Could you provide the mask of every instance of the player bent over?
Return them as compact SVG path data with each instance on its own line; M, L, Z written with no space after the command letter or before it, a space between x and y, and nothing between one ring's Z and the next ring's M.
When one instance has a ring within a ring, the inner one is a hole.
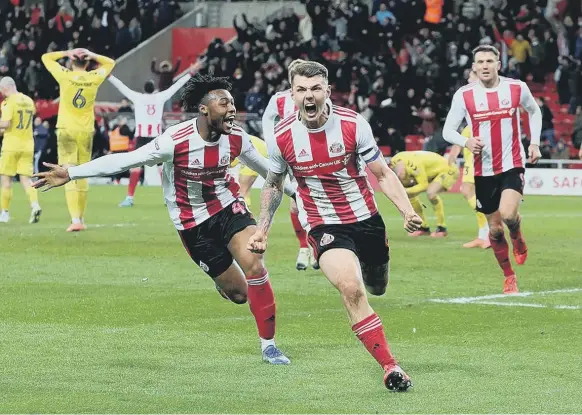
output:
M255 233L256 223L239 194L239 185L228 172L229 165L236 157L266 177L269 163L253 147L247 133L233 123L236 111L227 79L198 75L187 82L182 97L185 112L199 112L200 116L170 127L153 141L132 152L105 156L75 167L66 168L47 164L51 171L37 174L36 188L45 186L49 189L79 178L110 176L135 167L163 163L162 186L169 214L187 251L196 264L211 277L226 297L235 303L242 304L248 300L251 311L255 318L261 342L263 360L273 364L289 364L289 359L275 346L275 301L267 270L264 265L262 255L249 252L246 248L248 239ZM293 196L295 189L288 187L286 193Z
M370 306L366 294L366 289L373 295L384 295L387 286L389 273L389 249L384 223L378 211L365 169L365 164L377 178L383 192L396 206L404 218L405 228L410 232L415 231L421 223L420 217L415 213L399 180L388 167L377 146L370 127L363 117L352 111L326 102L330 94L327 69L317 62L302 62L290 68L293 98L300 111L281 121L276 127L274 140L269 140L270 170L261 194L261 213L256 232L248 241L248 249L262 254L267 248L267 237L274 215L282 199L282 184L289 167L297 180L299 197L296 202L305 209L310 227L308 237L318 259L321 269L328 279L340 292L354 333L385 371L384 384L389 390L406 391L411 385L410 378L399 366L390 351L380 319Z
M423 222L419 230L410 234L412 236L430 235L436 238L447 236L444 209L444 203L438 194L447 191L454 185L459 175L456 165L451 165L446 158L436 153L425 151L405 151L399 153L391 159L391 167L395 172L404 186L414 209L421 218ZM425 217L422 204L418 195L425 192L433 207L437 221L437 227L435 232L431 233Z
M489 238L495 256L505 276L504 293L510 294L518 292L517 279L509 258L509 247L504 234L504 224L508 227L513 247L513 254L518 265L524 264L527 258L528 249L521 231L521 220L519 209L523 193L526 156L520 140L520 105L528 112L530 118L531 140L528 152L530 162L535 163L541 156L539 148L542 120L541 111L525 82L498 76L500 67L499 52L494 46L482 45L473 50L473 70L477 73L478 81L462 87L455 93L443 130L443 137L451 143L468 148L474 155L476 206L478 211L486 215L490 231ZM458 133L458 128L464 118L472 130L472 138L466 138Z

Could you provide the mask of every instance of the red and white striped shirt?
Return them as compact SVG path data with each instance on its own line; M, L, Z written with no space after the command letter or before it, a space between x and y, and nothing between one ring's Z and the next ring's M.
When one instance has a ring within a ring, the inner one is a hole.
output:
M169 214L176 228L180 230L188 229L199 225L231 204L239 198L239 186L234 177L229 174L229 165L238 156L242 162L265 177L268 170L268 162L252 145L249 135L236 125L229 135L222 135L217 142L205 142L197 131L195 118L172 126L150 143L132 152L116 154L105 156L79 166L69 168L69 174L72 180L81 178L112 175L131 168L146 165L153 166L163 162L162 186ZM291 195L295 193L292 187L286 186L285 193Z
M271 97L262 117L262 121L263 135L266 142L274 139L273 133L277 117L280 121L296 112L298 110L291 96L291 89L290 89L277 93Z
M346 224L365 220L377 213L377 207L365 169L365 164L373 161L381 155L377 146L370 126L362 116L351 110L327 104L331 115L324 126L316 130L310 130L301 122L297 113L282 120L275 129L275 141L268 142L270 158L270 170L276 173L286 172L289 166L298 184L298 205L305 210L307 218L301 218L304 226L308 224L311 228L323 224Z
M464 118L471 129L473 137L480 137L484 145L481 154L474 156L475 176L489 176L496 175L515 168L521 168L525 166L526 156L521 142L520 107L524 108L530 115L531 136L532 144L538 144L541 131L541 112L527 85L523 81L501 77L498 86L491 88L486 88L479 82L474 82L460 88L455 94L443 130L443 135L446 140L454 144L462 144L466 139L459 140L459 135L457 131Z
M145 138L159 136L162 132L162 121L164 104L192 77L188 74L177 81L167 89L163 91L149 94L137 92L130 89L118 79L111 75L108 79L117 89L133 103L135 114L135 136Z

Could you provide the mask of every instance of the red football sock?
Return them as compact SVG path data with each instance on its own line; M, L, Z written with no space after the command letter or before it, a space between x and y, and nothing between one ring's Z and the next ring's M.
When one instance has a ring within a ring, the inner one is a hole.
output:
M397 364L397 363L391 353L386 339L381 321L375 312L363 320L351 326L353 331L369 352L383 368Z
M141 175L141 170L134 170L130 172L129 184L128 189L128 196L133 197L135 193L135 190L140 179Z
M308 246L307 238L307 234L301 225L298 216L298 212L291 211L290 214L292 224L297 238L299 242L300 248L307 248Z
M503 272L506 277L515 274L512 268L511 263L509 259L509 247L506 239L503 233L499 239L494 239L490 232L489 236L490 242L495 256Z
M248 298L250 309L255 318L259 335L263 339L270 339L274 338L275 332L275 320L276 308L274 295L267 271L265 270L260 275L252 276L247 278L248 288Z

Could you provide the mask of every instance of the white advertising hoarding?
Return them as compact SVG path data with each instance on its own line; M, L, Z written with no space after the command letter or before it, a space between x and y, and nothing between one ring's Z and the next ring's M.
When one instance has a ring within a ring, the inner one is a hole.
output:
M559 169L531 168L526 170L525 177L525 182L524 193L535 195L555 195L582 196L582 169Z

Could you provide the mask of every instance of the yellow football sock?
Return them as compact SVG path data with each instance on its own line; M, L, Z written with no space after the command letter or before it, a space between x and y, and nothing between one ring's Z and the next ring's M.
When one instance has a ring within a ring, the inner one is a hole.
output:
M78 207L80 214L80 218L84 218L85 211L87 206L88 194L88 190L89 186L88 183L88 179L77 179L78 202Z
M422 204L419 197L417 196L410 199L411 204L413 207L415 211L420 217L422 220L422 227L427 228L428 224L425 217Z
M12 188L4 188L3 186L1 193L1 200L0 204L1 210L6 211L10 210L9 209L10 204L12 196Z
M67 205L70 215L72 219L77 219L81 218L81 213L79 210L79 200L77 188L75 181L71 181L65 185L65 193Z
M487 221L486 217L483 213L479 212L476 212L476 216L479 229L484 229L487 225ZM476 195L473 195L472 197L467 200L469 204L473 210L476 210Z
M437 226L446 227L444 209L444 204L442 200L438 195L434 199L430 200L430 201L433 206L433 207L436 217Z
M27 194L31 205L39 204L38 203L38 190L33 187L28 187L26 191Z

